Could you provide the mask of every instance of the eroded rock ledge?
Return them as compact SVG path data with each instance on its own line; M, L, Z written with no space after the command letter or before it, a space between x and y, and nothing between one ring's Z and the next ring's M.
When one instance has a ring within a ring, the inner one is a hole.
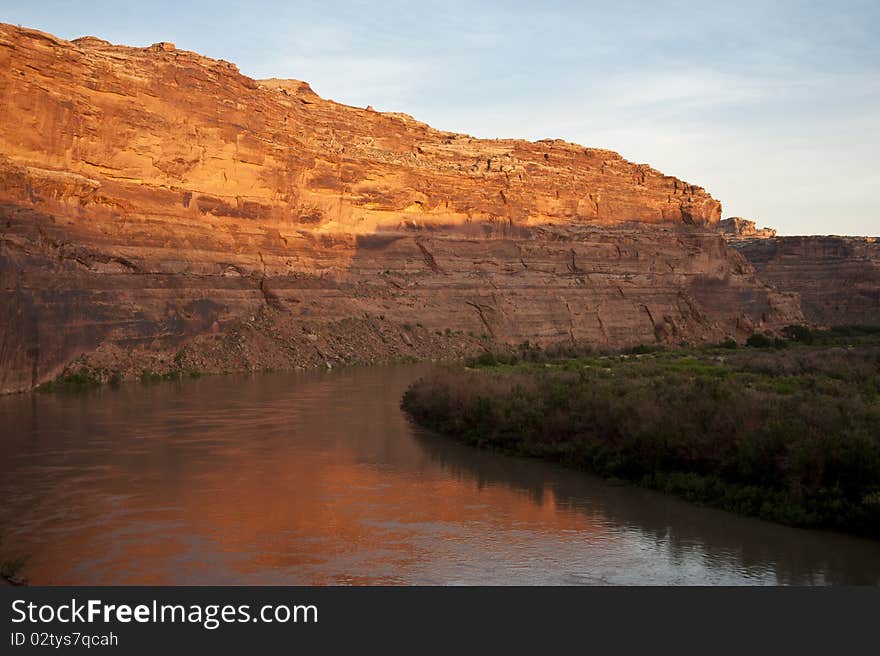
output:
M728 241L743 239L760 239L776 237L776 230L768 227L758 228L755 221L741 217L729 217L718 222L718 227Z

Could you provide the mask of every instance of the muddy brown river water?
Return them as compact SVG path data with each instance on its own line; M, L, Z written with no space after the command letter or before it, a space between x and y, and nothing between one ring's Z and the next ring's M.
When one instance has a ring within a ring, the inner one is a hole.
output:
M24 575L38 584L880 584L880 542L833 533L793 529L701 507L638 488L612 485L583 473L548 464L475 450L414 427L397 406L406 385L432 365L407 365L306 373L216 377L152 385L127 385L79 394L31 394L0 398L0 554L29 556Z

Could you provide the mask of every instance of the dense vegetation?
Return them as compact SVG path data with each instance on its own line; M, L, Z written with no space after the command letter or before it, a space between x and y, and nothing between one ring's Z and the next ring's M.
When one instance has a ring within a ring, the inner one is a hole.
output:
M880 536L880 329L860 328L813 331L793 326L780 338L754 338L745 349L730 341L712 348L657 351L642 346L620 355L579 355L567 357L525 345L506 354L486 353L468 363L470 367L438 372L414 383L403 397L402 406L418 423L477 446L553 459L609 477L628 480L734 511L799 526L836 528Z

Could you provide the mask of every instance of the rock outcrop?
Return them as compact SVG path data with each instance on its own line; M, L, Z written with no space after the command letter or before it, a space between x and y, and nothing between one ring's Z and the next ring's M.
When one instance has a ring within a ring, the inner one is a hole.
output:
M880 241L873 237L800 236L765 239L736 240L729 242L753 264L762 280L785 292L796 293L800 296L804 316L809 322L825 326L856 325L880 326Z
M723 235L729 240L742 239L759 239L776 237L776 230L766 227L758 229L755 221L739 217L731 217L719 221L718 226Z
M701 188L627 161L615 153L558 141L483 140L436 130L408 116L350 107L320 98L306 83L293 80L251 80L233 66L161 43L145 48L120 47L90 36L68 42L40 32L0 24L0 374L0 392L26 389L79 367L103 378L178 371L283 368L406 357L454 357L494 342L585 342L612 347L652 341L681 342L737 337L801 320L797 298L763 285L746 259L726 246L716 229L721 205Z

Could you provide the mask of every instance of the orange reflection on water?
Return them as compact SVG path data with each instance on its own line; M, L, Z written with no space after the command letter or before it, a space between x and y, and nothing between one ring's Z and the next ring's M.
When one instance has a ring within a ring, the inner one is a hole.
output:
M428 466L419 472L404 472L357 462L354 452L313 453L297 450L261 460L213 459L213 465L177 471L172 479L125 496L126 480L120 476L106 498L116 499L115 507L94 507L95 497L83 498L74 490L65 503L81 509L91 506L92 516L74 518L79 529L61 533L53 541L51 553L92 554L91 565L81 573L68 562L37 551L31 564L35 584L85 583L170 584L209 580L226 583L388 583L406 580L405 574L447 549L444 544L476 531L538 530L547 535L563 531L599 534L604 525L583 512L559 511L552 489L541 490L540 499L530 492L449 475ZM237 468L218 467L222 464L240 463Z
M702 508L635 488L611 486L575 471L472 449L413 428L399 409L399 396L420 371L411 367L378 367L317 374L214 378L179 385L129 386L85 396L35 395L0 399L0 438L0 520L2 556L29 555L24 574L35 584L219 584L518 583L533 584L756 583L880 583L880 544L847 536L795 530Z

